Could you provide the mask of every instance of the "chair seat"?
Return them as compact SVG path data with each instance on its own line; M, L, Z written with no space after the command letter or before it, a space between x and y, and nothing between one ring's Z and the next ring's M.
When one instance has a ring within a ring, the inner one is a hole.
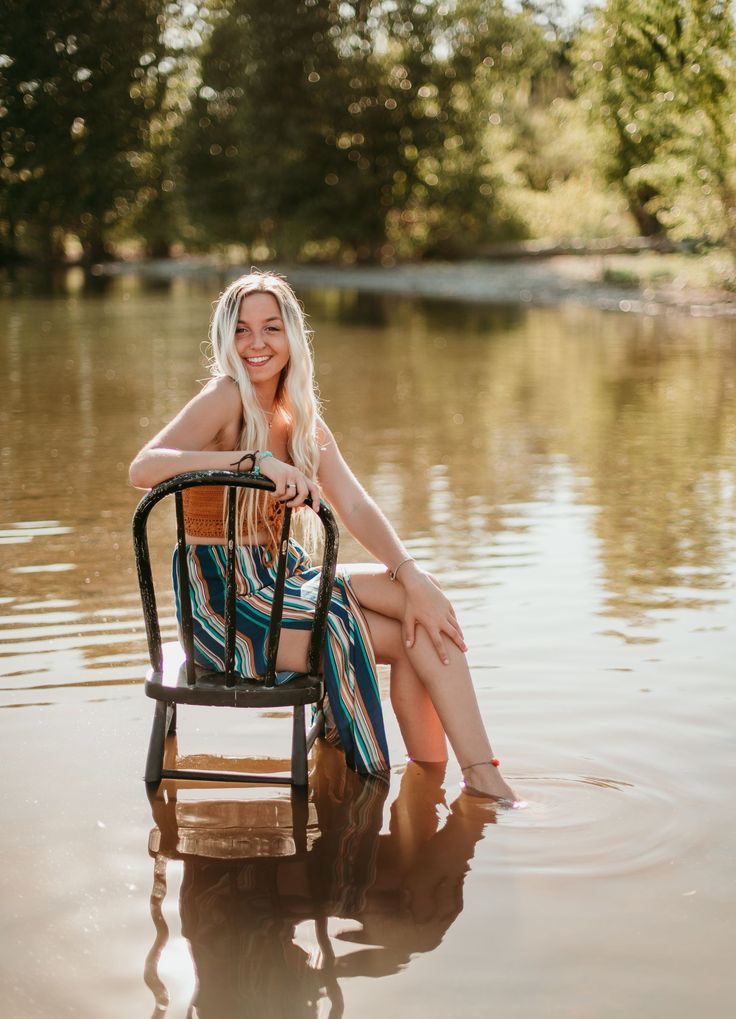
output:
M237 707L272 707L302 705L318 702L322 693L322 677L293 673L279 673L280 677L293 676L289 680L267 688L262 680L235 676L235 685L227 686L227 674L195 665L195 681L194 685L188 685L183 651L177 642L165 644L163 648L164 670L149 670L145 682L145 692L151 698L172 703Z
M151 698L171 703L239 707L271 707L301 705L318 702L322 693L321 677L302 674L279 686L266 687L263 682L236 677L236 683L232 686L226 686L227 677L225 673L209 672L197 669L195 682L192 686L187 683L186 669L183 664L174 674L150 670L145 681L145 693Z

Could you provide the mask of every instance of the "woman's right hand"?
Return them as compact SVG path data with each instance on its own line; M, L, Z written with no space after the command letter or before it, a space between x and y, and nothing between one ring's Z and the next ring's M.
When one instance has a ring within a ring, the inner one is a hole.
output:
M274 482L276 487L273 496L292 508L302 505L307 499L311 499L312 505L316 512L319 508L321 496L319 486L292 464L288 464L273 457L267 457L259 460L260 473Z

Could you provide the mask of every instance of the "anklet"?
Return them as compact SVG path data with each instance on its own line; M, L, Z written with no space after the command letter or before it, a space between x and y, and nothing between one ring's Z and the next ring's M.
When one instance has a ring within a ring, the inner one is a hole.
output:
M498 768L500 765L500 760L494 756L490 761L485 760L469 765L462 767L461 765L461 771L464 771L480 765L489 763Z

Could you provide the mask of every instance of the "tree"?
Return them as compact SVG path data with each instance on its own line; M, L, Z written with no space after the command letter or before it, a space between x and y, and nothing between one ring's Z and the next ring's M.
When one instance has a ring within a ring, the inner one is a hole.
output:
M504 218L501 182L488 125L507 94L533 75L543 49L541 30L529 14L509 13L502 0L457 0L452 4L397 0L389 4L327 0L288 0L266 7L257 0L231 0L225 17L218 19L202 57L201 85L181 134L182 165L191 213L203 232L223 242L261 242L280 255L334 254L339 250L350 257L391 259L395 253L457 254L516 226Z
M681 85L673 101L673 114L681 128L673 132L661 151L657 166L642 171L643 176L670 188L676 200L662 211L673 230L725 241L736 259L736 31L734 27L734 6L731 0L691 0L683 22L679 81Z
M57 0L34 7L20 0L5 0L0 9L0 37L9 40L0 57L0 130L2 195L0 209L9 254L21 249L53 259L60 257L65 233L77 234L89 261L106 255L110 228L132 215L152 177L149 138L151 119L161 103L165 81L159 67L163 52L161 33L163 22L161 0Z
M576 49L576 76L593 118L607 126L607 147L603 159L608 180L621 186L642 235L661 233L666 229L724 238L736 252L736 203L735 94L736 42L732 0L610 0L595 14L593 27L579 40Z

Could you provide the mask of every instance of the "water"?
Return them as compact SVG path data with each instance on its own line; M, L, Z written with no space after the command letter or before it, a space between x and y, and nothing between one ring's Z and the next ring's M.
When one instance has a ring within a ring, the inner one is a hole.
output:
M301 293L310 314L325 415L350 463L422 564L441 576L460 614L483 712L506 772L530 805L508 814L458 796L459 771L453 761L444 775L406 766L396 724L387 724L394 767L389 790L354 782L332 753L322 754L309 815L295 825L285 791L188 789L150 805L140 783L151 712L140 686L147 658L128 525L139 495L126 486L127 464L140 445L192 394L206 374L200 349L218 280L182 281L154 288L124 277L92 294L72 286L49 296L6 297L0 305L3 377L0 541L5 584L0 601L0 728L3 750L3 1012L10 1017L83 1016L185 1015L198 978L201 1016L373 1016L382 1009L401 1016L612 1019L626 1013L651 1019L729 1015L735 986L728 952L733 936L734 641L736 328L730 321L612 314L589 308L536 309L369 297L326 288ZM195 754L281 755L288 747L288 720L276 714L201 711L181 716L180 751ZM162 516L153 530L159 577L166 584L171 528ZM162 598L163 637L175 635L171 600ZM166 895L161 859L153 881L155 852L168 854ZM345 536L342 559L359 558L355 544Z

